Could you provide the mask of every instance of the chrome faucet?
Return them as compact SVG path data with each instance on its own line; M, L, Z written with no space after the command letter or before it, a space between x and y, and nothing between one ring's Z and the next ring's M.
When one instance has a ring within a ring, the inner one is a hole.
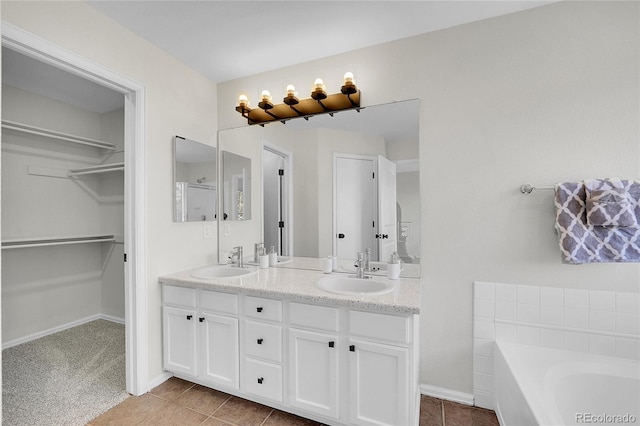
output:
M237 246L232 249L231 256L232 265L233 264L240 268L243 268L243 247L241 246ZM234 255L235 256L237 257L237 261L235 263L233 260Z
M260 243L255 243L254 250L254 263L259 263L259 256L264 253L261 253L259 252L264 251L264 243L262 242L258 242Z
M371 278L371 277L364 274L365 268L365 253L363 252L358 252L357 254L357 258L356 262L354 266L356 267L356 278L366 279Z

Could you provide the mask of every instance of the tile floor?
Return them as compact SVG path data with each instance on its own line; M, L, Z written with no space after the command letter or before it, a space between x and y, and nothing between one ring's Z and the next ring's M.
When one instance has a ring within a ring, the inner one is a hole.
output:
M176 378L172 378L140 397L131 397L90 422L89 426L110 425L159 425L254 426L295 426L320 425L320 423L306 419ZM420 426L499 426L495 414L491 411L449 402L422 395L420 414Z

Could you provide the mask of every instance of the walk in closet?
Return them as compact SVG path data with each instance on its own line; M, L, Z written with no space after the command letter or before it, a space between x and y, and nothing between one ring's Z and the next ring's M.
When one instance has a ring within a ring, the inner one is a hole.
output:
M2 341L3 349L76 324L99 318L124 323L125 302L123 257L124 251L124 120L123 95L3 47L2 88L2 174L1 180L2 272Z

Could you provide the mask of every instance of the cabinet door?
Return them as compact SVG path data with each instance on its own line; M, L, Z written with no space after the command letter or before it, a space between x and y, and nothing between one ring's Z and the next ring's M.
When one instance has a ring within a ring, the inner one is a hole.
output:
M292 406L333 418L338 418L338 358L337 337L332 335L296 329L289 329L289 401Z
M409 350L405 347L399 347L354 339L350 341L350 411L351 423L359 425L405 425L409 423Z
M196 327L197 320L194 310L163 306L163 341L164 368L169 371L177 373L184 373L195 377L197 372Z
M239 388L239 362L238 339L238 319L209 313L203 313L198 317L200 332L199 341L201 345L201 355L200 378L205 381L226 386L235 389Z

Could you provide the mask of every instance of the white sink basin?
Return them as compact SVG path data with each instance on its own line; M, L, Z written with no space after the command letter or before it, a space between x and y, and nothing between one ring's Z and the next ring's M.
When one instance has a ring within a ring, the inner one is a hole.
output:
M245 276L251 275L257 273L257 269L246 267L242 268L226 265L211 265L196 270L190 273L193 278L206 279Z
M388 280L355 278L354 276L331 276L320 279L316 283L316 287L324 291L335 294L356 295L379 295L391 292L394 288L394 283Z

